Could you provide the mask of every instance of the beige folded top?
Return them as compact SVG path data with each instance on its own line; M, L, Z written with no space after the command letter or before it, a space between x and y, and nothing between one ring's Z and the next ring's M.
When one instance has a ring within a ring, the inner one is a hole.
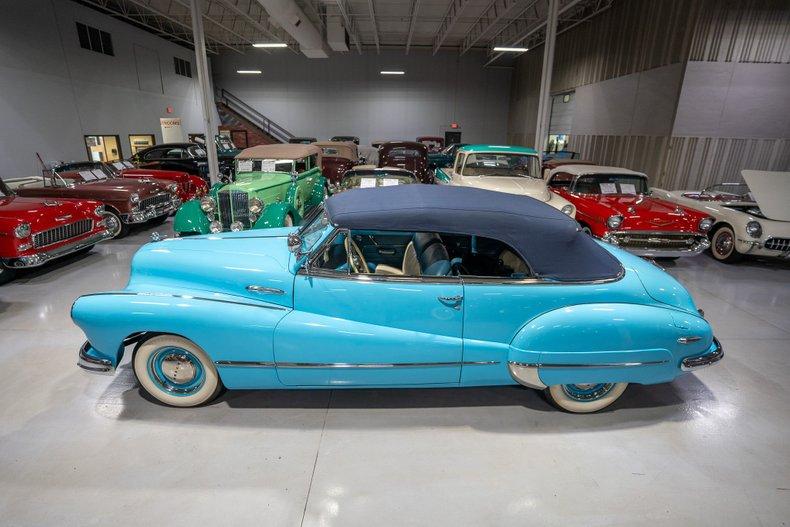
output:
M299 159L313 155L321 156L321 151L317 146L302 144L271 144L267 145L260 145L247 148L240 152L235 159Z

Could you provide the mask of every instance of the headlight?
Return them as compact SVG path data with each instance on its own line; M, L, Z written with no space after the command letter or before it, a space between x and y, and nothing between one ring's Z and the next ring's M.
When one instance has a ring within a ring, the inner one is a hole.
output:
M201 210L207 213L213 212L215 208L214 202L212 198L208 196L206 196L201 199L200 204Z
M762 234L762 229L761 224L757 221L749 221L746 226L746 231L751 237L755 238L759 238Z
M135 193L134 193L130 195L129 200L130 204L135 205L139 203L140 201L140 199L139 194Z
M169 184L167 188L172 193L176 193L178 190L178 185L174 183L170 184Z
M105 210L104 205L100 205L95 208L94 212L96 216L103 216L105 212Z
M254 214L259 214L263 210L264 206L263 202L259 199L254 197L249 201L249 211Z
M611 215L607 220L607 226L612 229L616 229L619 228L623 220L623 217L619 215Z
M23 223L19 225L14 229L14 235L18 238L22 239L30 236L31 228L29 223Z
M700 221L698 225L698 229L703 232L706 232L710 230L713 224L713 219L708 217L709 218L704 218Z
M573 205L569 204L566 205L561 208L561 212L569 216L573 215L574 209Z
M254 225L255 223L258 219L258 215L253 213L252 212L249 216L249 220L251 225Z
M234 232L242 231L244 229L244 225L239 221L236 221L232 223L231 222L230 229L233 233Z
M222 230L222 224L218 221L212 221L209 228L210 232L215 234L221 232Z

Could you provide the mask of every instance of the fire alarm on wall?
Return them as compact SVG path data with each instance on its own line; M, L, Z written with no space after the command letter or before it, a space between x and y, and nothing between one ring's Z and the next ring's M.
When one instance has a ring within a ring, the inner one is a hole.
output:
M168 106L166 109L166 113L171 114L172 114L174 110L172 106Z
M459 128L459 124L456 122L452 122L450 126L451 126L452 129L457 129Z

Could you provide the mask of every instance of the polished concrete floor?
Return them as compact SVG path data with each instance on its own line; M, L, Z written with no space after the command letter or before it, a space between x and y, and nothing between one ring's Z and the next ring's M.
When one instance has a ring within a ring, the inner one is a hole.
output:
M0 289L0 525L272 525L625 525L786 525L790 514L790 264L752 261L727 267L705 256L682 261L667 269L689 287L726 349L726 359L718 365L660 386L632 386L610 411L593 415L568 415L552 409L537 392L521 388L402 390L230 392L209 407L173 410L143 398L126 363L114 377L89 375L74 365L83 336L68 318L70 303L80 294L124 286L130 257L149 234L145 231L99 246L91 253L21 277Z

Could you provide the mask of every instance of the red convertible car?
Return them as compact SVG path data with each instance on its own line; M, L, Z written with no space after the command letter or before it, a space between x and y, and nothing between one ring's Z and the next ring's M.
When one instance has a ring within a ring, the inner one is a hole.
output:
M544 176L550 189L576 206L576 218L585 232L641 256L653 258L675 258L683 256L694 256L702 252L710 246L707 234L714 220L706 214L651 196L647 175L624 168L571 163L565 162L548 166Z
M0 179L0 284L10 281L18 269L37 267L53 259L80 251L88 251L97 243L112 237L111 226L106 224L115 220L105 215L104 207L100 201L84 200L24 198L17 196Z

